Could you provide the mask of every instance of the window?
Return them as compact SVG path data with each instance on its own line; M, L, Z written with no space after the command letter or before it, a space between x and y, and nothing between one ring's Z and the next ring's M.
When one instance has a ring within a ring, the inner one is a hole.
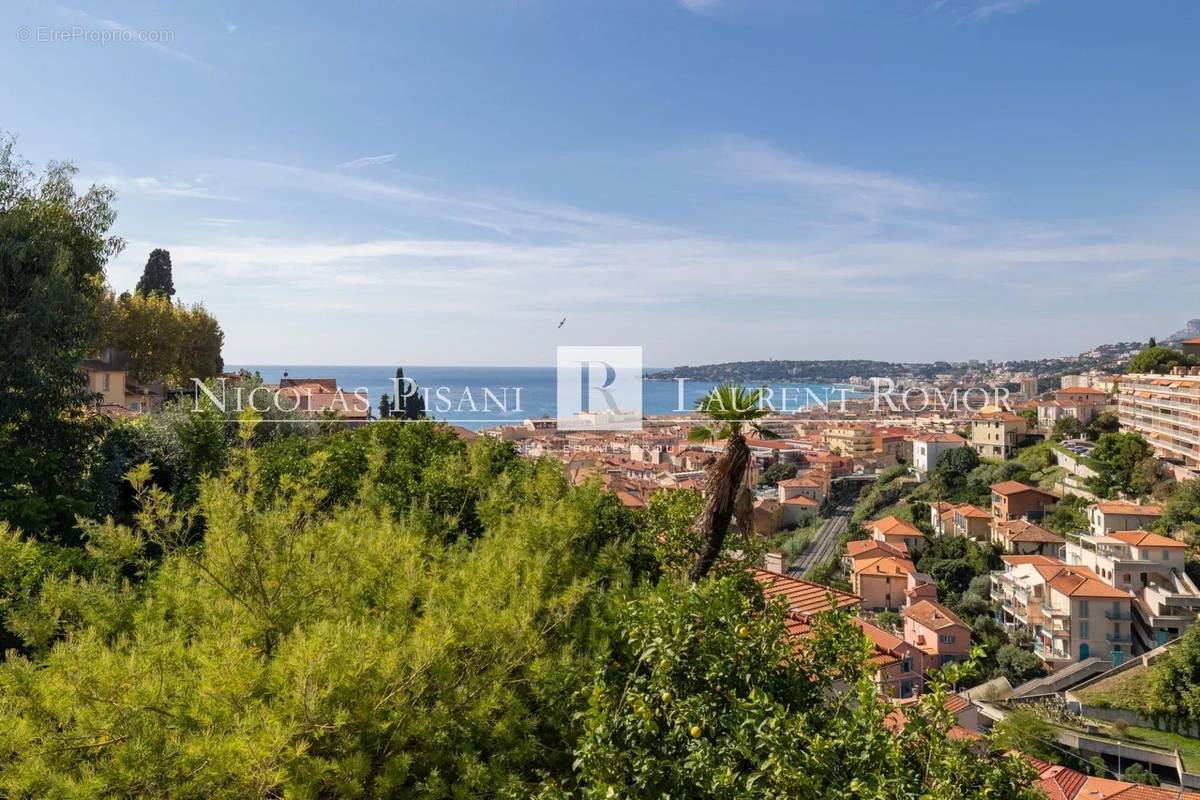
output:
M1079 614L1082 617L1086 617L1090 616L1089 611L1089 606L1087 600L1080 600L1078 608Z
M102 389L104 392L108 392L110 387L110 375L104 372L102 380Z
M1170 558L1170 551L1165 549L1161 553L1161 557L1163 561L1168 561Z
M1081 620L1079 624L1079 634L1081 638L1089 638L1089 624L1087 620Z
M943 644L954 644L956 640L956 636L953 634L946 634L942 635L939 635L939 642Z

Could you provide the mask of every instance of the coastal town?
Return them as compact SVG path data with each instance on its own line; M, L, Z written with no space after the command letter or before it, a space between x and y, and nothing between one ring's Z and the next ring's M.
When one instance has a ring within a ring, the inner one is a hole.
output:
M607 2L190 3L78 0L0 4L6 103L0 127L0 799L75 800L1200 800L1200 199L1199 3L1041 0L647 0Z
M1075 798L1124 791L1104 763L1115 751L1142 781L1200 789L1200 739L1190 740L1148 702L1112 706L1094 699L1115 683L1132 695L1146 697L1152 669L1181 646L1200 653L1200 631L1185 639L1200 611L1195 542L1165 519L1164 503L1200 476L1200 365L1200 336L1125 353L1124 371L1058 375L1049 389L1044 376L1001 371L1003 395L983 391L982 375L947 376L927 382L901 377L903 391L940 394L976 390L1004 405L904 408L864 396L795 413L765 413L744 441L750 455L745 481L750 504L744 560L766 595L786 605L788 637L810 637L815 618L834 609L845 612L870 644L876 690L903 710L948 665L981 657L986 670L958 684L946 707L956 716L955 735L976 738L1010 717L1043 714L1047 747L1060 749L1078 769L1035 760L1045 787L1071 786ZM703 498L727 441L695 436L701 420L693 414L646 416L639 431L560 430L552 417L471 430L451 424L445 427L467 441L485 438L505 443L524 458L557 461L571 484L598 484L638 514L678 492ZM318 418L353 427L423 418L425 412L384 398L378 410L328 377L289 377L276 384L253 382L302 418ZM136 415L156 406L126 378L119 353L85 361L97 413ZM1110 445L1129 436L1141 446L1132 461ZM250 377L229 372L218 379L238 385Z

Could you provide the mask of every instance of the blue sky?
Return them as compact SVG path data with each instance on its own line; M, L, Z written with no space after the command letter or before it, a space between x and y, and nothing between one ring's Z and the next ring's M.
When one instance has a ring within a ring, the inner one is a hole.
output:
M903 360L1032 357L1078 352L1098 343L1166 335L1200 313L1200 57L1195 46L1200 3L1045 0L609 0L418 0L388 3L24 3L18 0L0 8L0 68L7 77L0 121L29 160L72 159L86 182L105 182L118 190L118 232L129 244L108 272L117 290L132 288L151 247L171 249L179 298L206 303L225 328L227 362L310 364L551 364L555 344L640 344L653 365L747 358L877 358ZM47 41L55 30L171 32L169 41Z

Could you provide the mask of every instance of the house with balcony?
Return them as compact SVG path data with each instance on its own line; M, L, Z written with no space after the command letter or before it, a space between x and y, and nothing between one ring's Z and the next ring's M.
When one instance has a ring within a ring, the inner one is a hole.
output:
M1186 544L1147 530L1109 532L1103 535L1081 534L1077 543L1067 543L1066 558L1068 565L1084 565L1110 585L1133 596L1132 613L1135 653L1145 652L1182 635L1195 620L1200 609L1200 591L1184 570Z
M991 516L989 512L968 503L963 503L950 510L951 518L950 532L957 536L979 540L986 540L989 536Z
M992 573L992 597L1000 605L999 621L1011 630L1023 629L1033 637L1033 651L1049 669L1055 670L1074 662L1097 656L1119 665L1133 652L1134 638L1132 624L1134 596L1109 584L1087 566L1065 564L1054 557L1035 556L1004 556L1005 570Z
M992 499L991 513L994 521L1001 522L1017 519L1025 519L1031 521L1039 521L1044 517L1046 512L1058 502L1058 498L1054 495L1038 488L1011 480L991 485Z

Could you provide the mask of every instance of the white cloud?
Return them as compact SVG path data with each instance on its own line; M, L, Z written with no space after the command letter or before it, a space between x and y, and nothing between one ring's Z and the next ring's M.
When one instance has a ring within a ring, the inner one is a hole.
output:
M339 169L353 169L368 166L382 165L393 161L398 155L394 153L375 156L368 156L355 159L337 165Z

